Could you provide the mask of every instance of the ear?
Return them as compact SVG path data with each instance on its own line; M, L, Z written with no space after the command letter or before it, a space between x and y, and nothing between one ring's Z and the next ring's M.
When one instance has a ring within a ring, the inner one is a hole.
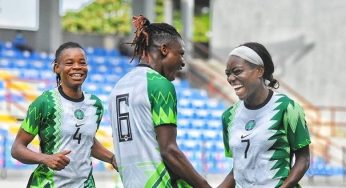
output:
M60 72L60 68L59 64L55 61L53 65L53 72L59 74Z
M257 68L258 73L258 77L263 77L264 73L264 67L260 66Z
M160 47L160 51L163 56L166 56L167 55L169 50L168 51L168 47L167 44L161 44Z

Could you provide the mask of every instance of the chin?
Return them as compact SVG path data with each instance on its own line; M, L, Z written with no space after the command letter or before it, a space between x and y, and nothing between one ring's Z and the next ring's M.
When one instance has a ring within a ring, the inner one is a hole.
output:
M240 100L244 100L245 98L245 96L243 95L237 95L239 99Z

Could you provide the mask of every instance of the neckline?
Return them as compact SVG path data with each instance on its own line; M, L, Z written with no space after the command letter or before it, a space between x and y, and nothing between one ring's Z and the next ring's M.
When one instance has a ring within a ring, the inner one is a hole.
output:
M147 64L143 63L138 64L135 66L139 67L147 67L152 69L152 67L151 67Z
M70 97L64 93L62 88L60 85L58 88L59 93L66 99L73 102L82 102L84 99L84 94L82 91L82 97L78 99L75 99Z
M270 89L269 88L269 92L267 96L267 97L264 102L258 105L254 106L250 106L244 102L244 106L248 109L252 110L256 110L261 108L263 107L269 102L273 95L273 91Z

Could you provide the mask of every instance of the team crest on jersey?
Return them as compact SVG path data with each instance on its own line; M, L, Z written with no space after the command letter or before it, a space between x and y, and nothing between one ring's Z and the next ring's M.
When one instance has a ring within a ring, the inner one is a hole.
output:
M78 109L74 111L74 115L76 119L77 118L79 120L85 119L84 118L84 112L80 109Z
M256 124L255 120L251 120L247 122L245 126L245 130L248 131L252 130L255 126Z

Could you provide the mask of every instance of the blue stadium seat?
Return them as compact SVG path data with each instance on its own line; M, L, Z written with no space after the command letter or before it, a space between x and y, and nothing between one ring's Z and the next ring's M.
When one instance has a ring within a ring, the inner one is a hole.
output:
M5 88L5 83L2 81L0 81L0 90L4 90Z
M10 68L11 64L11 60L7 58L1 57L0 60L0 68L2 68L6 69Z
M30 67L29 61L28 61L25 59L13 59L12 62L13 66L12 66L13 68L24 69L29 69Z
M191 108L191 104L190 100L189 100L186 98L181 98L178 96L177 95L178 101L178 108Z
M105 52L105 56L112 57L120 57L121 56L119 51L114 49L110 50L106 50Z
M178 117L187 118L192 118L194 114L194 113L193 109L189 108L180 108L178 111Z
M0 55L1 57L5 57L12 58L21 57L22 54L18 53L16 50L10 49L3 49L2 51L1 49Z

